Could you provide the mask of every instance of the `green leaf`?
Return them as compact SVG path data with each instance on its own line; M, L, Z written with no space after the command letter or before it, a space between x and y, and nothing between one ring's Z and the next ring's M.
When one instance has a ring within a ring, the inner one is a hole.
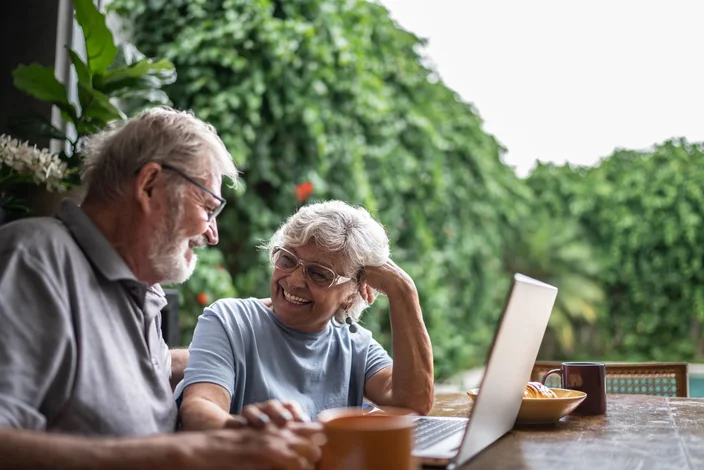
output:
M77 115L75 116L70 115L66 110L61 109L60 111L62 120L66 122L70 122L74 123L79 120L78 119ZM74 113L76 112L74 107Z
M96 90L87 90L79 83L79 94L81 93L90 94L90 99L83 111L83 116L87 118L100 120L105 125L115 120L120 120L126 118L125 114L112 104L107 96Z
M84 110L89 105L92 100L92 75L90 70L87 65L82 60L75 51L69 49L69 53L77 74L78 80L78 95L81 106Z
M172 83L176 80L176 72L174 66L169 60L163 59L156 61L146 58L136 47L128 43L122 43L118 48L118 52L113 63L104 74L94 77L93 86L104 93L114 96L135 89L145 90L159 88Z
M142 52L138 50L134 44L128 43L122 43L117 46L117 52L113 63L108 67L108 71L120 69L127 67L147 57Z
M63 140L67 138L63 132L55 127L42 115L34 111L29 111L21 115L8 117L8 128L13 135L23 139L28 139L40 137Z
M103 73L114 60L117 52L112 33L106 25L105 16L97 9L92 0L74 0L74 4L76 12L76 20L82 29L84 35L88 60L88 65L91 72L96 73Z
M175 79L175 69L173 64L167 59L162 59L156 62L155 62L150 59L143 59L138 62L128 67L108 72L106 75L106 81L117 80L127 77L139 77L143 75L151 75L160 72L159 76L162 80Z
M91 86L92 76L91 72L88 66L78 55L74 50L70 49L68 51L77 74L78 82L83 84L87 86Z
M160 80L156 77L147 75L148 76L134 77L128 77L118 80L112 80L108 83L103 82L101 77L97 77L94 81L94 88L102 92L109 95L118 97L124 94L137 90L150 90L160 88L161 84Z
M56 79L53 69L34 63L28 66L20 65L13 71L14 83L15 87L43 101L50 102L58 102L67 101L65 87Z
M28 66L21 64L13 71L13 83L16 88L42 101L51 103L59 107L74 122L77 118L77 114L75 108L68 100L65 86L56 79L53 69L33 63Z
M77 130L78 135L82 136L89 135L93 134L100 131L104 126L102 122L95 122L90 120L88 121L83 121L79 123L76 130Z
M94 91L91 86L80 82L78 84L78 96L84 115L87 108L92 104L94 97Z

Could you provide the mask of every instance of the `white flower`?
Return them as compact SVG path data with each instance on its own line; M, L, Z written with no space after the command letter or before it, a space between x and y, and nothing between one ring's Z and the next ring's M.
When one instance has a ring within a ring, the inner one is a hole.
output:
M0 134L0 167L4 166L10 168L12 172L25 177L31 177L36 185L44 185L48 191L64 191L65 187L61 183L66 175L67 169L66 162L61 161L58 155L50 153L49 149L38 149L35 145L31 147L27 141L23 143L4 134Z

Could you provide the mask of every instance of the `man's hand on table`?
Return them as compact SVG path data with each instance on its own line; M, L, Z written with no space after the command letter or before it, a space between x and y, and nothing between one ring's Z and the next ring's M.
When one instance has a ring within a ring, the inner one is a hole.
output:
M325 442L322 426L318 423L312 423L310 419L296 402L280 402L276 399L261 403L251 404L244 407L241 415L232 415L225 425L225 429L217 432L225 432L236 430L235 434L243 436L243 442L237 445L237 455L238 468L305 469L313 469L315 464L320 457L320 448Z
M325 438L319 430L307 425L296 428L280 428L273 425L268 425L262 429L242 428L237 430L225 429L214 431L181 433L178 438L183 442L179 442L183 465L178 467L196 470L205 469L211 470L232 469L234 464L238 469L286 470L313 470L320 457L320 446L324 444Z

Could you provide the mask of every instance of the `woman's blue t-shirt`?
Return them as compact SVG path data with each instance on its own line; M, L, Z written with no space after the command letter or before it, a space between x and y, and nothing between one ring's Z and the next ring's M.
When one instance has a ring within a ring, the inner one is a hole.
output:
M273 399L298 402L313 420L321 410L339 407L363 405L365 381L379 371L392 365L392 360L379 343L372 338L371 332L358 326L356 333L351 333L346 325L338 328L330 324L321 332L311 333L298 331L285 326L269 308L256 298L244 299L222 299L207 307L199 318L190 347L190 356L184 379L176 388L175 395L180 397L184 388L193 383L208 382L223 386L232 396L230 413L239 414L245 405Z

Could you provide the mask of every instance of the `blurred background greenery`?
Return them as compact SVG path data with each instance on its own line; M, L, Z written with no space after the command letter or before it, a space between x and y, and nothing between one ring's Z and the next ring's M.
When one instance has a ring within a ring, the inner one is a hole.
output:
M164 89L175 107L189 109L216 126L242 172L243 184L237 189L225 188L228 206L218 220L221 244L203 254L194 277L181 287L182 341L187 344L202 306L221 296L269 296L267 257L255 247L304 202L334 198L368 207L386 227L392 241L392 256L416 280L434 349L437 378L442 379L484 362L513 271L534 276L557 286L561 291L540 356L546 359L698 360L704 357L703 207L704 155L702 145L679 140L665 142L648 151L618 150L593 169L541 164L524 180L502 162L503 149L495 137L484 132L478 112L445 85L419 52L424 41L394 24L383 6L363 0L112 0L111 9L121 18L126 37L148 56L173 61L178 78ZM361 320L390 349L388 305L382 298Z

